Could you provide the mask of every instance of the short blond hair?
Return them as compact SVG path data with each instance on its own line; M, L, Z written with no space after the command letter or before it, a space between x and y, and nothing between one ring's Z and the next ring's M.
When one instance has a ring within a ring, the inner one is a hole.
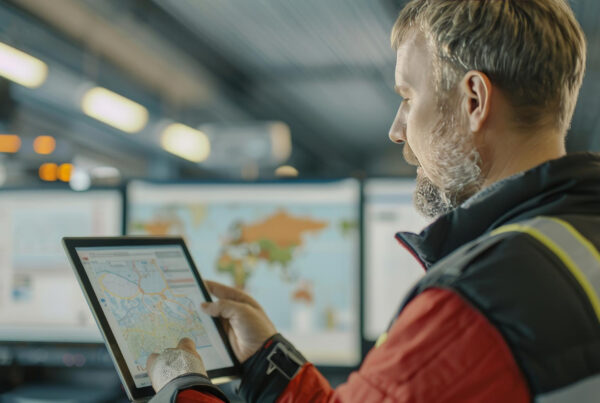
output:
M565 134L569 128L584 74L586 58L586 46L584 34L566 0L411 0L400 13L391 33L392 46L397 49L410 33L421 31L434 51L434 68L437 88L442 95L448 95L467 71L476 70L486 74L494 85L498 86L508 98L513 107L516 124L523 128L552 125Z

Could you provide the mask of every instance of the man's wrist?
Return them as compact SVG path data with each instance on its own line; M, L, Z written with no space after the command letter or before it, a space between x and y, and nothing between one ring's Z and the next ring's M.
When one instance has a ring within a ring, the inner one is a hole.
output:
M158 392L173 379L186 374L200 374L206 376L206 370L201 359L197 354L193 354L188 351L181 349L166 349L152 362L148 366L147 370L152 382L154 389Z
M285 388L289 382L300 370L302 366L306 363L306 359L295 349L293 345L280 334L276 334L267 340L260 349L245 362L242 366L243 376L239 391L242 396L249 402L266 401L275 401Z

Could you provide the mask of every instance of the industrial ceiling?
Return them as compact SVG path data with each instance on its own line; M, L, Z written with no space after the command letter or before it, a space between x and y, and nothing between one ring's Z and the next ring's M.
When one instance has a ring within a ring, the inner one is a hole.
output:
M65 66L143 101L159 113L193 126L216 122L281 121L290 127L294 149L290 161L308 176L383 175L411 175L413 171L402 161L401 148L390 143L386 136L399 101L393 90L394 54L389 45L389 32L404 1L397 0L258 0L250 1L228 0L52 0L11 0L0 6L0 18L11 19L17 14L21 20L0 30L0 40L8 38L17 43L21 42ZM587 36L589 57L586 76L568 140L569 150L600 150L600 82L600 3L596 0L572 0L571 4ZM155 160L160 151L144 144L143 138L138 137L122 147L128 155L138 150L141 159ZM184 172L195 174L195 166L184 164ZM37 34L30 26L43 26Z

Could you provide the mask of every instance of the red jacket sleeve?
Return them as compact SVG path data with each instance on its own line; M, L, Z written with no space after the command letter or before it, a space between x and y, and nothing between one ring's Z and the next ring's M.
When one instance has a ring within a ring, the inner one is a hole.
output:
M485 402L530 402L530 396L526 383L507 345L499 333L480 312L473 308L457 294L444 289L430 289L416 297L404 310L391 328L386 341L367 355L359 371L353 373L345 384L334 390L312 365L306 365L288 385L277 401L281 403L302 402L438 402L446 403Z
M472 307L458 295L450 291L441 289L430 289L416 297L403 311L390 330L386 342L370 351L359 370L351 375L346 383L334 390L312 364L306 364L292 380L278 399L278 403L307 402L412 402L464 403L473 402L498 402L525 403L530 401L530 395L524 379L508 347L500 334L481 313ZM176 403L217 402L216 398L191 391L181 393Z
M222 400L212 395L200 392L193 390L186 390L178 394L177 398L176 403L223 403Z

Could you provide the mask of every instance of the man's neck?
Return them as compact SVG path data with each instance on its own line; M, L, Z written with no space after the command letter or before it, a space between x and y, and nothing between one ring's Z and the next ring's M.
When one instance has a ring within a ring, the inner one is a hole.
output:
M557 133L527 133L523 135L510 135L505 137L506 141L503 144L493 148L491 163L488 168L483 187L487 187L496 182L511 176L520 172L526 171L546 162L566 155L566 151L563 138Z

